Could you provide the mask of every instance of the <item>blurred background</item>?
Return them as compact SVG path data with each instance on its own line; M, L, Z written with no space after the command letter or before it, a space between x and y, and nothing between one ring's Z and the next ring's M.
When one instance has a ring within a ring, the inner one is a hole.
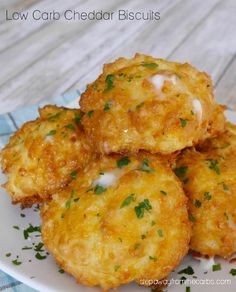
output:
M121 56L129 57L138 52L175 61L191 63L198 68L207 72L212 76L215 86L215 92L218 100L236 111L236 0L134 0L109 0L105 1L93 0L0 0L0 113L7 112L77 89L84 89L86 84L94 80L102 70L102 65ZM66 10L82 12L99 11L115 11L115 17L111 20L66 20L64 14ZM143 12L145 16L152 11L160 13L160 20L119 20L117 14L119 10L126 10L130 12ZM52 13L53 11L60 15L60 20L53 19ZM36 10L35 20L31 17Z

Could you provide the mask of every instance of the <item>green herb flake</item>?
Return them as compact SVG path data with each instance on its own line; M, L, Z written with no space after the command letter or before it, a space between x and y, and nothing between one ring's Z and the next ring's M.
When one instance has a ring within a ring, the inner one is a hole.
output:
M218 271L222 270L221 269L221 264L219 263L217 264L216 264L212 266L212 270L213 272Z
M87 116L90 118L94 113L94 110L91 110L87 112Z
M57 271L62 274L65 272L62 268L61 268Z
M182 276L180 279L180 283L181 285L184 284L187 279L186 277Z
M19 230L20 230L19 226L13 226L14 229Z
M146 157L145 159L143 159L142 163L139 169L140 171L144 171L145 172L150 173L154 172L154 168L153 170L149 165L149 161Z
M130 159L126 156L122 158L118 160L117 159L116 165L117 163L117 167L121 169L122 168L130 163Z
M178 274L182 274L193 275L194 273L194 271L192 267L190 266L188 266L188 267L178 272Z
M158 64L154 63L142 63L142 66L150 69L154 69L158 67Z
M115 265L114 268L115 273L121 266L119 265Z
M21 265L23 263L17 260L19 259L16 259L12 261L13 264L19 266L17 265Z
M227 191L230 189L228 185L226 185L223 181L223 188L226 192Z
M23 231L24 237L26 239L30 238L29 237L30 232L31 233L35 233L36 232L41 233L41 226L32 226L30 223L30 226L26 229Z
M79 198L80 197L76 198L75 197L74 202L77 202L81 199Z
M146 237L146 235L142 234L141 237L141 238L143 241Z
M45 255L41 255L38 251L35 255L35 258L39 260L43 260L47 258L47 256Z
M76 129L74 125L70 124L69 124L65 126L67 127L66 128L73 131Z
M157 225L156 224L156 223L153 219L151 222L151 226Z
M167 195L167 192L163 191L165 190L160 190L160 193L165 196Z
M233 276L236 276L236 269L234 269L232 268L229 273Z
M189 214L189 220L194 223L196 220L196 218L191 214Z
M155 261L157 260L157 257L153 256L149 256L149 259Z
M205 192L204 195L204 199L207 200L211 200L212 196L210 193L211 192Z
M114 86L114 82L113 84L115 77L115 76L111 74L107 75L105 80L106 86L106 87L103 92L106 93L111 90Z
M213 170L219 175L220 175L220 169L218 165L219 163L219 161L215 159L207 159L208 162L210 162L209 168Z
M136 243L134 246L134 250L138 249L141 245L140 243Z
M8 253L4 256L9 257L11 256L11 253Z
M182 166L178 168L175 168L174 170L175 174L181 179L183 179L186 175L188 171L188 167L186 166Z
M24 214L22 213L19 215L23 218L27 215Z
M98 195L99 195L107 190L106 188L100 185L96 185L94 188L94 193Z
M109 101L105 102L105 104L103 110L106 111L110 110L110 106L112 105L112 101Z
M78 125L80 125L82 116L81 114L76 114L74 118L73 119L74 122Z
M66 201L65 205L66 209L70 209L72 200L74 195L74 191L71 191L71 193L70 198Z
M120 77L126 77L128 75L122 72L117 75Z
M185 128L187 124L187 120L185 119L180 118L180 120L182 128Z
M228 219L229 221L229 217L227 213L225 212L224 211L224 215L227 221Z
M56 130L52 130L50 131L45 135L48 136L52 136L56 134Z
M25 246L21 249L24 250L29 250L33 248L31 247Z
M121 208L122 208L131 204L134 200L134 194L133 194L129 195L129 196L125 198L120 207Z
M93 84L91 87L96 90L97 88L97 84Z
M39 242L36 246L35 244L34 250L38 252L42 252L43 250L42 249L44 246L45 245L41 242Z
M186 288L186 292L191 292L191 288L189 286L187 287Z
M153 208L152 207L148 199L144 199L140 204L139 202L139 205L134 208L137 218L140 219L144 217L144 211L147 210L145 211L149 211Z
M196 199L194 203L194 205L196 208L200 208L202 204L201 201Z
M191 109L191 115L194 115L194 113Z
M143 102L139 103L139 104L135 106L135 110L137 110L141 108L145 103L146 102Z
M164 230L160 229L158 230L157 231L157 232L160 238L161 237L162 238L164 236L163 231Z
M61 112L57 112L57 113L48 117L48 120L53 121L54 121L63 113Z
M70 174L70 175L72 179L76 179L77 177L77 171L76 173L75 171Z

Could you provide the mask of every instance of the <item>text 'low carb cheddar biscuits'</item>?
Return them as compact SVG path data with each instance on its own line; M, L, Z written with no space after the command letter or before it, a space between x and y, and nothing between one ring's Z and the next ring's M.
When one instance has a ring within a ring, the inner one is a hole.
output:
M183 256L187 253L190 237L190 225L186 205L186 199L180 183L165 161L149 154L141 154L137 157L105 157L101 160L90 164L82 172L69 186L62 191L54 194L51 201L44 204L41 211L42 223L42 234L45 245L63 269L74 276L78 283L91 286L100 285L103 289L107 289L131 282L147 279L161 279L167 276L179 263Z
M86 91L82 94L80 103L82 111L86 113L82 121L87 136L98 152L106 153L119 152L136 152L141 149L156 153L168 154L195 144L223 130L224 124L223 108L216 104L212 91L212 83L210 78L206 73L200 72L188 64L181 64L137 54L134 58L130 59L121 58L113 63L105 65L102 75L87 87Z
M25 206L29 206L34 203L38 203L47 198L56 191L64 187L73 179L74 172L85 165L91 159L91 151L85 139L84 133L81 127L80 122L82 115L80 110L74 110L53 106L47 106L39 110L40 116L37 120L26 123L10 138L10 141L2 151L1 156L1 163L3 171L7 174L8 178L4 186L12 197L13 203L20 203Z
M176 174L182 179L184 188L189 198L189 206L190 218L193 222L193 234L191 240L190 248L195 251L199 252L204 255L212 256L216 255L228 257L236 251L236 126L232 125L228 123L226 127L227 131L218 137L211 140L206 140L203 145L199 147L200 151L192 149L185 150L180 156L177 161Z

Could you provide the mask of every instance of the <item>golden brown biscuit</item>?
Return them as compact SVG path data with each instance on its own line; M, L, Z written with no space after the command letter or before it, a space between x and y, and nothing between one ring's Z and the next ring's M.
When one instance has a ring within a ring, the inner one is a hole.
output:
M236 126L228 123L226 127L227 131L218 137L211 140L207 140L204 144L199 147L200 152L193 149L187 149L181 154L177 161L176 174L182 179L184 188L189 198L189 204L190 218L193 222L193 233L190 246L192 250L199 252L203 255L207 255L212 256L216 255L228 257L236 251Z
M50 197L50 195L67 185L73 178L74 172L85 165L91 158L91 151L85 139L84 133L80 124L82 114L80 110L73 110L55 106L47 106L39 110L40 116L37 120L26 123L10 138L10 141L2 151L1 156L1 163L3 171L7 174L8 179L4 186L12 197L13 203L20 203L24 206L29 206L34 203L38 203Z
M104 290L134 281L142 284L141 280L154 279L161 279L167 276L179 263L183 256L187 253L190 236L190 225L187 212L186 201L181 185L165 160L147 154L139 154L139 157L105 157L101 160L92 163L85 168L80 176L61 192L55 194L50 202L44 204L41 211L43 240L47 248L65 271L73 275L78 283L91 286L101 286Z
M224 127L223 107L216 104L212 91L212 81L206 73L200 72L188 64L181 64L137 54L134 58L130 59L121 58L113 63L105 65L102 75L90 85L81 97L80 103L82 111L86 113L82 120L87 137L92 143L96 151L104 153L121 152L136 152L141 149L156 153L168 154L195 144L208 137L213 136L222 131Z

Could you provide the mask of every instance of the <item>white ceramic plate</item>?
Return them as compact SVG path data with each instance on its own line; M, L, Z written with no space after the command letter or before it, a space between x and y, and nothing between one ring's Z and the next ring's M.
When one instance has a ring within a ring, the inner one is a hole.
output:
M39 226L40 222L38 210L33 208L31 209L22 210L17 206L13 206L9 197L4 189L0 187L0 269L26 284L40 291L71 291L86 291L101 291L97 288L89 288L76 284L75 280L67 274L63 274L59 272L59 268L50 255L46 259L40 260L35 257L36 252L34 248L41 240L40 233L36 232L30 233L28 239L24 239L23 231L31 224L34 226ZM232 292L236 291L236 276L233 277L229 272L232 268L236 269L236 264L230 264L222 259L216 258L215 263L221 263L221 270L213 272L212 267L214 260L203 263L194 259L190 256L186 256L179 267L169 277L169 279L179 280L183 275L191 282L180 284L177 282L168 287L168 291L175 292L181 292L188 291L185 287L191 287L191 292L199 291L206 292L212 291L217 292L221 292L224 290L228 292ZM141 292L151 290L134 284L130 284L132 285L119 287L118 291L127 292ZM192 267L194 271L194 275L179 274L177 273L188 266ZM236 113L231 111L227 111L227 116L230 121L236 124ZM0 185L5 181L5 177L0 171ZM14 260L22 263L19 265L12 264ZM21 249L25 247L33 249ZM40 252L41 256L46 253Z

